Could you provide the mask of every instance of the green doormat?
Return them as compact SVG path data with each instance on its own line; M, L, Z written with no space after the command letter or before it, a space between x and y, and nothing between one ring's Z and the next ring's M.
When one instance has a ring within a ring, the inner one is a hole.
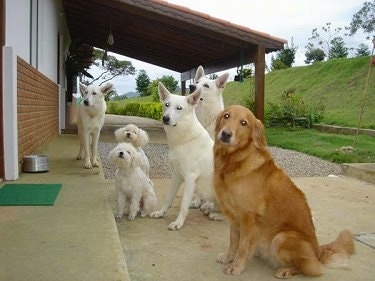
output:
M62 184L5 184L0 190L0 206L50 206L54 205L55 200L61 188Z

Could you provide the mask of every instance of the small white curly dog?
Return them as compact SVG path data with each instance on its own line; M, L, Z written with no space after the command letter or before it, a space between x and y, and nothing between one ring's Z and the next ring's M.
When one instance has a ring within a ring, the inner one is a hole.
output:
M157 199L153 187L153 183L140 167L140 159L139 154L136 149L132 144L123 142L118 144L116 147L111 150L108 157L109 161L116 165L117 169L115 179L115 184L117 195L117 212L115 215L116 218L122 218L123 214L128 214L128 218L131 222L137 215L140 212L141 217L145 217L153 211L157 203Z
M114 132L117 143L125 142L133 144L137 151L140 155L140 166L147 176L149 176L150 166L149 161L143 149L149 142L149 138L147 132L133 124L129 124L124 127L118 129Z

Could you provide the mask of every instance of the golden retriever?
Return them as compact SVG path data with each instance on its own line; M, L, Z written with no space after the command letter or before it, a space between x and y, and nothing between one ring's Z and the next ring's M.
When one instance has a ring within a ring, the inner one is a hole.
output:
M224 273L238 275L243 271L248 260L255 255L268 260L276 269L275 277L285 279L299 273L311 276L321 276L321 264L339 267L344 267L350 255L354 253L354 246L352 234L347 230L342 231L336 240L327 245L319 246L316 235L309 206L303 192L297 188L291 179L280 167L276 165L268 149L263 125L247 108L237 105L233 105L223 110L216 119L214 150L214 187L220 208L230 221L230 245L228 251L217 256L218 262L228 264Z

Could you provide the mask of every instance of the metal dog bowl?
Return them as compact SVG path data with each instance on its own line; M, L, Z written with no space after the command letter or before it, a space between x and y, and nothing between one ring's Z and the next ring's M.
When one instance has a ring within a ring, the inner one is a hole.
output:
M33 173L42 172L46 172L49 170L48 157L45 155L27 155L29 156L24 156L23 159L22 168L23 172L29 172Z

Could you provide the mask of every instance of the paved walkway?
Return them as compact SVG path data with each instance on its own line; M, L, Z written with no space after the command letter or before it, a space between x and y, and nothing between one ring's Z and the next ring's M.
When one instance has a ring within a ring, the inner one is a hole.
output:
M163 219L138 218L134 221L130 222L125 219L116 223L112 213L115 206L115 193L113 180L105 180L100 168L88 170L82 168L82 161L75 160L78 147L77 135L60 135L39 152L48 155L50 164L50 171L46 173L23 173L16 182L31 183L62 183L62 188L53 207L0 207L0 280L71 281L93 281L130 280L134 281L205 280L273 280L273 270L263 261L255 259L247 265L245 272L240 277L228 276L222 273L223 266L215 262L217 253L224 251L228 244L228 226L226 221L210 221L198 210L190 210L184 228L179 231L167 231L168 224L177 216L181 193L167 214ZM366 243L371 244L374 236L368 235L375 232L375 185L349 176L317 178L294 178L297 185L305 192L314 214L319 242L324 243L333 240L341 229L349 228L356 234L365 234ZM361 242L355 241L357 252L351 259L351 270L324 269L324 275L316 280L374 280L375 272L375 249ZM155 188L160 204L163 200L169 188L169 179L154 179ZM155 128L149 130L151 142L165 143L165 136L162 130ZM113 134L103 133L102 139L113 140ZM302 276L295 276L292 280L307 280ZM108 127L106 132L110 132L114 128Z
M53 207L0 207L0 280L9 281L96 281L108 281L129 280L128 272L112 210L108 200L108 191L112 184L105 181L101 169L97 168L89 170L83 168L83 162L75 159L78 149L78 139L76 135L63 135L56 138L40 152L49 156L50 171L46 173L22 173L16 183L61 183L62 187Z

